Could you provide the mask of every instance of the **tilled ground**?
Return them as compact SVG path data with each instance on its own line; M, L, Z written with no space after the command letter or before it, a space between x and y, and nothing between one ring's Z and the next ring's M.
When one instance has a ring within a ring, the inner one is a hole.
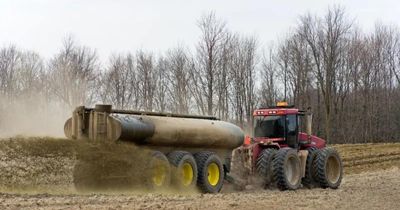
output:
M345 175L341 186L338 190L322 189L301 189L296 191L260 190L232 191L227 184L223 193L213 195L194 193L179 194L167 192L161 194L133 192L83 194L76 191L73 186L73 167L82 157L82 153L89 155L82 158L88 161L87 157L91 157L91 149L80 147L80 143L59 139L36 139L8 139L0 141L0 193L0 209L122 209L260 209L295 209L299 208L306 209L400 209L400 144L335 145L342 156L345 168ZM126 149L130 151L135 148L122 148L121 152Z
M335 190L323 189L302 189L295 191L287 191L283 192L275 190L253 190L241 192L223 193L213 195L209 194L193 194L187 195L165 194L120 194L64 195L37 194L33 195L19 194L0 194L0 208L25 209L268 209L369 209L398 209L400 197L400 169L389 170L350 175L346 176L342 185L339 189Z

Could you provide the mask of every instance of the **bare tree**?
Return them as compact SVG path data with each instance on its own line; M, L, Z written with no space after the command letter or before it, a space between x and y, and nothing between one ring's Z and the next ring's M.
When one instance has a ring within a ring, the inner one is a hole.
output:
M66 104L70 108L83 104L89 105L93 103L97 88L95 86L95 80L99 71L99 66L96 52L86 47L77 46L74 40L70 37L65 39L63 47L61 51L51 59L49 66L48 80L52 93L60 100Z
M154 65L154 59L152 53L146 53L143 51L139 51L136 55L137 67L137 71L139 87L138 91L140 92L141 102L142 102L141 107L145 110L152 111L155 100L155 96L156 82L157 77Z
M157 64L156 69L156 76L155 81L156 79L155 98L155 102L157 110L161 112L165 112L167 109L169 104L170 98L169 98L167 93L169 88L169 85L168 74L170 70L168 68L168 62L165 58L161 57L160 57Z
M255 106L255 67L257 62L256 55L256 49L257 43L255 37L250 37L240 38L238 37L235 42L236 49L231 68L232 80L233 84L232 88L233 92L233 103L236 122L243 127L245 127L245 123L251 128L251 120L252 112Z
M20 54L21 54L16 48L16 47L11 45L11 46L4 48L3 47L0 51L0 90L1 96L3 99L2 101L6 103L12 101L15 94L14 94L16 87L16 69L19 64L20 60Z
M329 8L327 13L324 19L314 18L310 15L304 16L301 19L301 24L298 30L302 38L306 40L312 52L314 64L314 71L324 100L325 114L325 135L328 141L330 138L331 132L332 108L333 100L335 100L336 94L336 78L338 74L337 70L341 61L339 55L340 55L340 51L344 49L346 43L345 40L346 36L350 31L351 25L346 17L343 9L339 7L335 7L333 8Z
M276 85L277 76L276 67L277 69L274 59L274 54L273 49L274 48L270 47L267 54L263 54L261 68L261 87L259 91L259 96L261 101L261 105L262 107L266 107L274 105L277 101L278 96L277 83Z
M134 67L132 55L129 54L125 56L120 55L116 56L112 56L110 60L110 65L107 70L102 77L101 84L103 88L101 92L101 97L103 102L112 104L116 107L121 109L132 108L136 108L137 103L134 103L135 97L135 91L137 87L136 74Z
M188 113L190 108L191 103L190 80L190 73L192 65L190 59L185 51L182 47L181 47L168 51L167 63L167 67L169 71L168 74L168 83L170 84L169 91L172 109L173 112L184 113Z
M225 22L216 18L215 13L212 12L206 15L205 15L199 20L198 25L202 33L200 41L197 47L197 65L192 76L192 78L195 84L200 91L195 91L197 99L198 105L203 114L213 115L213 108L214 102L215 88L217 77L217 68L220 51L222 50L221 45L225 37L226 30L225 27Z
M341 7L328 8L325 16L315 16L308 14L301 16L298 25L266 52L259 65L258 41L254 37L232 32L227 27L224 21L217 18L214 13L209 13L201 17L198 23L201 32L199 41L194 52L180 46L166 52L153 54L140 50L132 54L119 54L111 56L107 65L101 70L96 51L78 44L70 37L66 38L61 49L49 60L44 60L35 52L21 50L12 45L0 48L0 123L15 118L6 111L13 108L19 111L23 110L22 101L29 106L26 112L35 114L35 120L44 116L50 120L55 113L43 112L55 104L72 109L78 105L91 105L99 101L112 104L116 107L124 109L138 109L216 115L225 120L232 121L246 129L251 127L251 113L257 105L265 106L272 105L278 100L284 99L300 108L313 107L314 115L314 130L319 135L325 136L330 143L347 143L385 141L397 141L400 137L398 131L400 124L400 107L397 103L400 99L400 29L396 26L377 23L374 30L370 32L363 32L349 19ZM4 123L0 127L2 132L8 129ZM40 112L31 112L32 108Z

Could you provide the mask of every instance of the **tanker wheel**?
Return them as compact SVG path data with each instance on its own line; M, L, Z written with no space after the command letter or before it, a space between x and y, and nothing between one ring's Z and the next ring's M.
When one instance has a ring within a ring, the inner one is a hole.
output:
M308 151L308 153L306 161L305 171L305 175L302 180L303 187L304 186L308 188L311 188L318 184L314 176L315 173L313 165L320 150L314 147L311 147L307 149Z
M151 158L148 167L149 165L148 175L149 175L146 180L146 187L149 189L155 190L168 187L170 185L171 177L171 170L169 162L166 156L162 153L158 151L154 151L151 156Z
M329 188L336 189L340 186L343 174L343 166L342 161L337 151L333 148L324 148L319 152L313 165L315 172L315 177L319 184L323 188Z
M196 162L194 158L191 153L183 151L174 151L170 153L169 152L168 157L169 161L175 168L172 169L172 184L176 187L180 189L185 189L194 187L196 185L197 177L197 172L198 174Z
M203 193L216 193L220 191L223 185L224 174L223 167L222 163L220 159L215 153L206 151L196 153L194 156L198 167L197 185Z
M262 151L259 155L256 162L256 169L259 176L261 176L266 188L272 181L273 176L272 173L273 173L272 166L272 162L277 152L277 150L272 148L268 148L263 150Z
M294 190L300 187L301 179L301 173L300 160L297 153L297 150L286 148L278 150L278 151L273 161L274 180L275 179L277 186L280 190Z

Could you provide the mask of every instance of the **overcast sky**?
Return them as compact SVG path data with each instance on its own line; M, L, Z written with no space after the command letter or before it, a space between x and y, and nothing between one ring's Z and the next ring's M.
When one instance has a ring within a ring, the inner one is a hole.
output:
M18 48L33 50L48 58L55 53L61 47L63 38L68 34L72 34L80 43L96 49L102 61L107 60L110 54L144 49L155 52L164 51L179 44L194 46L200 35L196 22L202 14L211 11L215 11L217 16L225 20L232 31L256 35L261 44L265 46L287 32L289 28L295 25L299 15L309 12L323 14L330 5L338 4L345 7L349 16L355 18L360 26L369 31L378 20L386 23L400 25L400 1L392 0L275 0L200 0L196 1L188 0L145 0L141 1L127 0L0 0L0 46L15 44Z

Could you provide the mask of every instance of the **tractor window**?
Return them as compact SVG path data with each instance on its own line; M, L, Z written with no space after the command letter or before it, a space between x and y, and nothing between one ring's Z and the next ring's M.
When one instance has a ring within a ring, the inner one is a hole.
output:
M290 135L292 133L296 133L297 127L297 119L296 115L287 115L287 122L288 134Z
M284 137L285 121L285 117L283 116L258 116L256 117L255 118L254 137L278 138L282 138Z
M287 143L289 147L296 148L298 147L297 132L298 132L297 125L297 115L287 115L286 119L287 129L286 143Z

